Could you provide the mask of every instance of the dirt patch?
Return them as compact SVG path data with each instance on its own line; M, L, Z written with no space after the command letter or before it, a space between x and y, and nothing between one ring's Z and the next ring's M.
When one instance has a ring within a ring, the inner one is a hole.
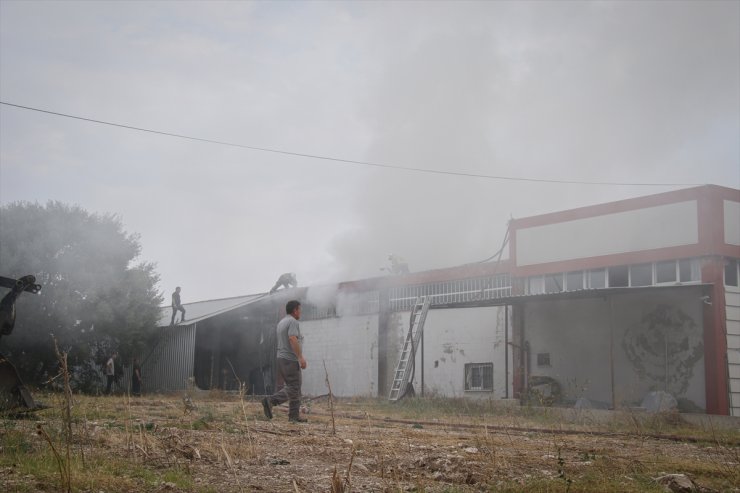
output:
M284 410L277 407L274 421L264 419L259 402L241 402L236 396L194 397L195 409L186 411L180 396L136 399L78 397L74 411L73 482L75 491L168 491L229 492L233 491L306 492L329 491L337 480L345 491L435 491L665 491L655 479L670 474L683 474L706 491L740 491L738 432L707 433L702 430L663 428L669 439L607 427L587 427L548 421L515 409L503 415L459 415L430 406L425 414L424 400L392 407L380 401L364 400L338 401L335 436L325 401L311 402L307 424L289 424ZM0 435L0 491L58 491L59 480L54 458L47 444L36 437L34 420L4 420ZM60 415L52 408L35 416L63 448Z

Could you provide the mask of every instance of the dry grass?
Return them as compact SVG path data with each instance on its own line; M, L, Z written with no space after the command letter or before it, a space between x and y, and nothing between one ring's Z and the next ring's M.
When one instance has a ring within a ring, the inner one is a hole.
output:
M490 404L439 399L413 399L392 406L381 400L335 399L333 425L328 400L313 401L308 425L288 424L286 409L276 408L273 422L263 419L261 405L230 394L193 394L196 410L183 415L182 396L148 396L140 398L75 396L71 410L72 440L69 476L72 490L88 492L145 491L229 492L250 491L303 492L328 491L416 491L439 492L488 491L578 492L591 491L663 491L652 479L665 473L685 473L701 486L717 491L731 491L740 487L740 437L737 431L698 428L679 422L642 420L638 427L622 417L600 426L581 422L566 423L544 410L491 408ZM35 433L39 423L54 443L63 443L67 431L63 395L46 396L47 402L59 404L26 420L3 420L0 430L0 492L60 491L61 487L57 460L46 441ZM657 433L674 437L670 440L651 437Z

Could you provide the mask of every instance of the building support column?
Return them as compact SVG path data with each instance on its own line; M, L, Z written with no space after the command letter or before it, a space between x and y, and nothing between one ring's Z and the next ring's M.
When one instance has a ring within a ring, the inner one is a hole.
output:
M509 399L509 309L509 305L505 305L504 338L504 345L505 367L505 399Z
M388 289L381 289L379 293L378 335L377 380L377 388L378 396L387 398L390 390L391 381L389 383L391 367L390 357L392 341L391 332L391 316L389 294Z
M424 389L425 385L424 378L424 334L423 329L422 327L421 340L421 390L420 388L421 397L424 397Z
M512 306L512 340L511 344L513 348L513 376L512 380L513 394L513 398L519 399L523 399L526 385L526 372L525 368L526 364L524 325L524 304L516 304Z
M701 271L701 278L703 283L712 285L709 291L709 299L704 301L703 308L704 354L705 370L706 411L710 414L729 415L728 365L727 357L726 318L724 281L724 259L720 257L714 257L703 260Z
M609 295L609 316L610 338L610 379L611 401L611 409L616 410L615 378L614 357L614 320L613 297Z

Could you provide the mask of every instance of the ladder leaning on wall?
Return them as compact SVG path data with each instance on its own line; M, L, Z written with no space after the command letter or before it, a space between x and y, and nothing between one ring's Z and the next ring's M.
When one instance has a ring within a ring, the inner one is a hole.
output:
M422 335L425 321L431 302L431 297L427 296L421 296L416 299L411 312L409 330L404 343L394 375L393 381L389 395L389 401L399 401L406 393L414 370L416 350Z

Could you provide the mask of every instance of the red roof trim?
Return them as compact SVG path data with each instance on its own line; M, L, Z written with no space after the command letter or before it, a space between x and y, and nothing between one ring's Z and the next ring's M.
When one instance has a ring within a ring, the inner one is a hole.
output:
M339 289L346 291L360 291L401 286L406 286L442 282L511 273L512 263L508 260L503 260L499 262L490 262L417 272L406 275L380 277L339 283Z

